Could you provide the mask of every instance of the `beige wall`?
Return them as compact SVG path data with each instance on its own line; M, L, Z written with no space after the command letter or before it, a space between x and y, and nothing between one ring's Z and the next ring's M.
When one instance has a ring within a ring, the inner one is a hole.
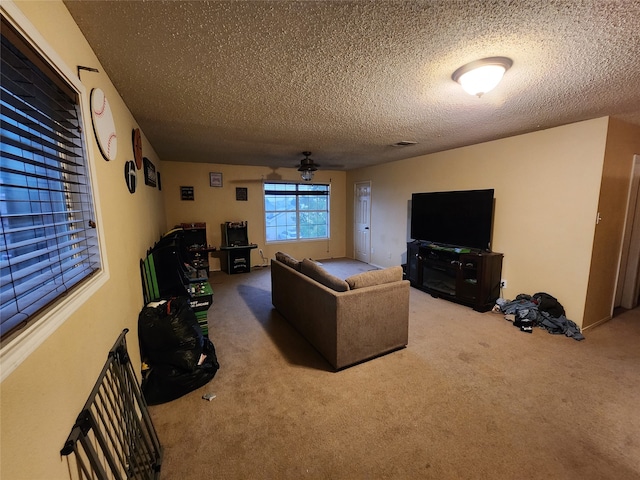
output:
M77 78L76 65L99 68L100 73L83 72L81 78L86 90L82 100L87 106L90 90L97 86L105 91L113 111L118 139L118 154L116 160L109 162L102 159L91 131L86 134L87 149L95 165L95 182L98 188L101 219L98 225L104 238L104 250L109 267L109 280L76 311L38 348L0 384L1 424L0 477L8 479L69 479L67 463L59 453L106 359L106 355L123 328L129 328L128 343L135 370L139 369L140 360L137 345L137 317L143 302L138 260L166 228L162 193L155 189L140 184L137 193L130 195L124 181L124 162L133 158L131 143L131 132L136 123L61 1L48 2L20 2L16 4L65 64L68 71ZM161 167L156 155L143 136L143 153ZM4 9L14 7L3 3Z
M317 172L316 181L332 183L331 241L265 244L262 214L262 178L269 179L298 180L296 170L168 162L161 162L143 135L144 155L151 159L163 176L163 192L144 185L141 174L137 193L129 194L124 183L123 162L133 157L128 140L136 123L61 1L17 2L19 8L66 65L66 69L74 73L77 65L96 67L101 73L82 72L85 106L91 89L98 86L106 92L113 111L119 140L118 159L108 163L101 158L92 135L87 135L88 149L94 162L101 215L100 224L110 279L0 384L0 477L14 479L69 479L67 463L58 454L105 360L107 351L123 328L129 328L129 348L135 368L140 363L137 347L137 316L143 302L137 262L166 229L177 223L203 221L209 225L209 243L220 245L220 223L229 220L249 220L251 241L258 244L269 259L279 249L298 257L329 258L352 254L353 183L360 180L372 180L372 262L383 266L405 262L410 193L414 192L455 189L490 188L496 189L496 213L492 248L505 254L503 277L510 283L505 295L544 290L556 295L566 307L569 317L580 323L583 318L603 165L615 152L609 148L619 143L613 136L637 135L637 130L614 126L607 139L607 119L599 119L351 172ZM184 202L179 199L179 185L195 186L195 202ZM210 171L223 172L224 188L209 188ZM235 202L235 186L249 188L249 202ZM252 264L262 261L254 250Z
M406 243L409 239L409 202L413 192L494 188L495 192L495 213L491 249L505 254L502 275L509 287L503 290L505 298L513 298L518 294L545 291L557 297L566 308L568 317L580 324L583 318L601 176L607 135L608 118L602 118L560 127L349 172L347 179L349 196L347 203L353 211L353 184L358 181L372 180L372 210L371 227L372 263L383 266L404 263L406 259ZM353 226L348 224L347 251L350 256L353 251Z
M263 179L270 181L300 181L299 171L292 169L276 169L261 167L178 162L164 161L162 173L162 190L166 207L166 222L169 227L182 223L203 222L207 223L207 235L209 244L218 248L221 244L221 224L227 221L248 221L248 234L250 242L259 246L251 252L252 267L263 263L258 251L262 248L265 258L273 258L276 251L281 250L299 258L308 257L319 259L345 256L345 226L346 173L334 171L317 171L313 182L324 183L331 183L331 216L330 220L331 236L330 240L312 241L265 243L265 231L263 209ZM180 196L180 186L194 186L194 201L181 201ZM223 187L209 187L209 172L221 172L223 177ZM236 201L236 187L244 187L248 189L248 201ZM220 270L219 253L214 253L210 259L210 270Z

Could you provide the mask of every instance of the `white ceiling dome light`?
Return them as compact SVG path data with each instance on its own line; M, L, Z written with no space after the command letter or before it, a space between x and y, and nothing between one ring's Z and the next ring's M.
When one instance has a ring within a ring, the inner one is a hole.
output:
M452 79L460 84L465 91L471 95L480 97L495 88L501 80L504 74L512 65L513 61L506 57L490 57L478 60L467 64L457 69L452 75Z

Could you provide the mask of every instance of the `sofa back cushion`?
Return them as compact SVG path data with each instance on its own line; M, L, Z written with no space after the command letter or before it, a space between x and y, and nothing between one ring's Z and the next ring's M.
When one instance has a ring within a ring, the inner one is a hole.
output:
M352 290L381 284L390 283L402 280L403 272L401 265L387 268L378 270L374 270L361 273L348 277L345 281Z
M287 254L279 251L275 253L275 258L282 263L298 271L300 271L301 266L301 262Z
M301 263L301 272L309 277L325 286L339 292L344 292L349 290L349 286L346 281L332 275L314 261L308 258L304 258Z

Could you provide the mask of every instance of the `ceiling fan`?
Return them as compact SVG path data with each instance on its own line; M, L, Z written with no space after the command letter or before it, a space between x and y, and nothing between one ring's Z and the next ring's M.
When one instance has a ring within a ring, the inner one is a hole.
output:
M320 165L316 164L313 159L310 158L311 152L306 151L301 153L306 157L302 158L298 169L301 173L301 178L305 181L311 181L313 177L314 173Z

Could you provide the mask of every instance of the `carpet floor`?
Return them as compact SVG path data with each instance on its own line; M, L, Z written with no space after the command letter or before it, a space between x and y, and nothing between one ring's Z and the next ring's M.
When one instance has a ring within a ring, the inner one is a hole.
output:
M640 309L630 310L587 332L582 342L537 329L531 334L523 333L494 312L480 313L411 288L408 347L335 373L326 362L271 306L269 267L238 275L211 273L215 304L209 309L209 336L215 345L221 368L211 383L172 402L149 408L164 451L162 479L549 479L640 479ZM350 260L325 260L325 268L341 278L372 267ZM216 396L211 402L200 398L207 392Z

